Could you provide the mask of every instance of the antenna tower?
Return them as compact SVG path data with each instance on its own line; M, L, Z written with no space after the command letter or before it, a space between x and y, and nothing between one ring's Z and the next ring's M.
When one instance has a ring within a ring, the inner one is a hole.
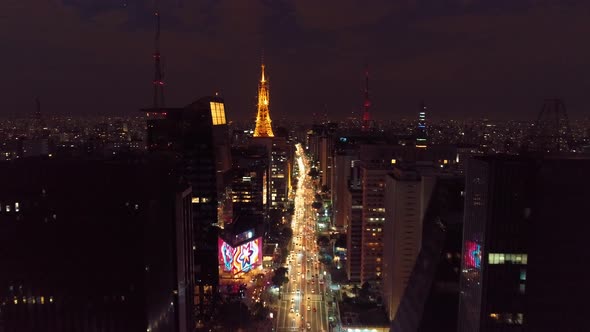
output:
M36 97L35 100L36 106L36 110L34 116L34 117L36 120L40 120L41 118L41 108L40 101L39 97Z
M165 106L164 93L164 85L161 68L160 39L160 13L157 5L154 13L155 19L155 48L153 56L154 60L154 71L155 69L153 84L154 88L153 95L153 106L154 112Z
M265 66L262 58L261 69L261 78L258 87L258 96L257 113L256 120L255 124L254 137L275 137L272 129L271 122L269 107L269 90L268 81L265 75Z
M364 100L363 105L362 126L362 130L365 131L369 131L371 126L369 109L371 105L371 102L369 96L369 75L368 64L365 69L365 77Z
M536 122L532 128L530 138L531 150L539 152L568 152L571 150L572 136L565 105L562 99L555 98L553 99L546 99L540 111Z

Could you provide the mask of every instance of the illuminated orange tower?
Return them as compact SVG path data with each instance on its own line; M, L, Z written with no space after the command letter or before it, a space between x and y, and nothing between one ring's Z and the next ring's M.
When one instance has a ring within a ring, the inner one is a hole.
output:
M258 88L258 100L257 109L256 124L254 132L254 137L274 137L271 125L271 120L269 112L269 92L268 83L265 77L265 66L263 62L261 65L261 79Z

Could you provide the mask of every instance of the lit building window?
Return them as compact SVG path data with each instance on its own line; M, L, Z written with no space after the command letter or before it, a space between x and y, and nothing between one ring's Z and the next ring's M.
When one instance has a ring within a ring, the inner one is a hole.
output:
M212 119L213 125L221 125L226 124L225 112L223 103L215 102L210 102L210 104Z
M191 202L197 204L195 203L200 203L200 198L198 197L193 197L191 200Z
M527 265L528 259L528 254L522 254L500 253L488 253L488 264L492 265L501 264L514 264Z
M15 212L19 212L20 206L19 202L16 202L15 205Z

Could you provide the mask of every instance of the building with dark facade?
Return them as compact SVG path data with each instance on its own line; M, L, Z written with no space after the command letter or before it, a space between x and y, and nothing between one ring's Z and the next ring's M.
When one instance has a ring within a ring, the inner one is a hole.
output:
M579 268L579 263L590 256L587 241L590 225L585 221L590 211L587 204L590 198L590 160L566 158L537 158L506 156L493 156L469 159L466 176L465 207L458 328L462 332L507 331L584 331L587 325L586 310L589 291L587 284L590 274L586 268Z
M436 178L432 169L422 171L413 167L403 168L394 168L393 173L387 174L385 182L385 221L382 234L383 238L382 277L382 291L384 305L388 313L389 320L393 320L413 269L422 244L422 236L423 216L430 199Z
M223 98L216 97L204 97L183 108L160 109L158 113L149 113L147 123L148 127L147 140L148 149L153 152L161 152L169 154L178 160L177 169L188 181L192 188L192 209L194 224L194 259L196 272L195 279L195 302L199 325L212 317L215 307L215 298L218 282L217 255L218 223L223 217L218 208L220 198L224 192L226 175L231 167L231 156L229 148L229 138Z
M461 260L463 213L463 202L464 182L462 177L447 174L436 176L434 187L424 211L420 229L419 228L421 242L416 259L412 263L409 276L405 283L405 287L391 326L391 332L455 332L457 328L457 316L459 293L459 280Z
M291 185L290 181L292 173L292 165L294 158L294 144L289 139L287 130L277 130L277 133L284 133L285 136L275 136L272 140L272 147L270 153L270 208L273 209L283 210L286 206L288 202L288 197Z
M362 190L359 188L350 188L345 193L344 201L347 202L347 207L344 212L344 219L348 226L346 236L347 234L347 255L346 266L347 280L351 282L359 283L361 279L361 264L362 260L361 256L361 252L363 228L362 221Z
M264 146L245 146L232 148L232 161L233 165L232 170L231 196L232 212L232 219L242 214L257 214L264 215L268 207L266 197L268 178L268 160L266 150Z
M112 161L63 160L30 158L0 164L0 262L3 271L0 275L0 332L68 331L87 332L110 331L170 331L178 332L191 331L193 327L193 278L191 200L190 186L181 182L170 170L169 164L161 160L143 159Z

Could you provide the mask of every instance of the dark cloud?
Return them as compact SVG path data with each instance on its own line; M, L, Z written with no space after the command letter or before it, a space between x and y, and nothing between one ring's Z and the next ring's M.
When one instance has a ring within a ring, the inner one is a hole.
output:
M377 118L412 116L421 100L426 100L435 114L443 116L531 117L545 96L564 96L574 116L583 115L588 105L584 92L589 89L590 51L585 39L589 32L590 3L579 1L398 0L260 1L226 0L213 1L161 0L160 7L163 26L162 39L167 100L170 105L182 105L199 96L219 91L225 95L232 118L252 118L260 58L263 48L272 84L272 116L280 118L321 111L327 105L330 116L343 117L360 107L363 65L370 63L372 96ZM0 99L0 114L22 114L32 111L34 96L40 95L46 110L63 113L129 113L149 103L152 77L153 0L2 0L0 4L0 38L5 69L0 89L7 97Z

